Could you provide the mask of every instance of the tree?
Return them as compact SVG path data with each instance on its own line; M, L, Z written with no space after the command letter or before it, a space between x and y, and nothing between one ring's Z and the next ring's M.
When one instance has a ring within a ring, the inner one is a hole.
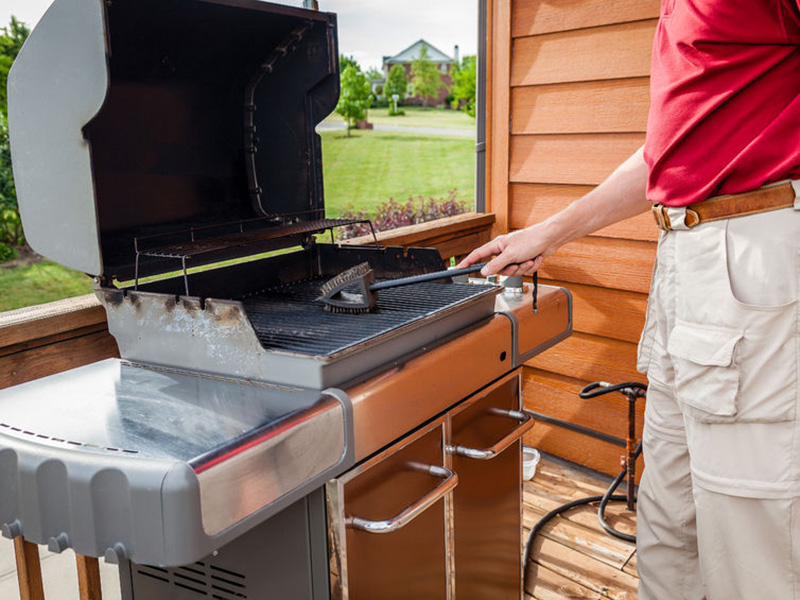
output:
M362 70L354 57L341 55L339 59L340 73L343 73L347 66L352 66L358 71Z
M408 85L406 78L404 65L396 64L391 67L388 74L387 81L384 89L386 97L390 102L390 114L394 114L393 96L396 94L401 102L406 96Z
M9 71L14 60L30 32L26 25L18 20L12 15L9 26L0 29L0 112L7 115L7 80Z
M10 68L31 30L13 16L8 27L0 29L0 254L3 254L3 244L19 245L24 243L12 170L7 123L7 79ZM4 255L9 256L10 249L6 246Z
M366 112L371 104L372 99L370 83L365 74L361 72L357 65L347 64L340 75L341 87L339 102L335 111L346 119L347 125L347 133L350 137L350 131L357 121L366 117Z
M412 78L415 93L423 98L423 106L427 107L428 98L438 96L439 91L447 87L441 82L441 73L436 64L429 60L427 47L422 46L419 56L412 61Z
M451 72L453 83L451 87L450 92L453 97L451 104L452 108L462 110L474 118L476 111L476 56L465 56L460 65L455 65Z
M11 163L10 150L7 125L5 115L0 112L0 256L4 256L3 244L20 245L24 243L24 238L18 208Z

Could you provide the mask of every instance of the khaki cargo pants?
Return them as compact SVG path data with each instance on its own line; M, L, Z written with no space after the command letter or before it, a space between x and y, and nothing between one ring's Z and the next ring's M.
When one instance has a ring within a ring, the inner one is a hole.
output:
M796 417L798 401L798 248L800 244L800 211L789 209L720 221L661 234L645 327L639 349L639 368L649 379L644 434L645 469L638 496L638 560L641 600L699 599L718 600L782 600L800 598L800 432ZM678 213L671 215L673 223L682 223Z

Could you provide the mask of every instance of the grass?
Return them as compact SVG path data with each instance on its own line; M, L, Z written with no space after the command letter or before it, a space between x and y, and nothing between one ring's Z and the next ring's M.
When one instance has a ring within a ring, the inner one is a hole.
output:
M88 276L47 260L28 266L23 266L12 269L0 269L0 312L48 302L59 299L88 294L91 290L91 280Z
M410 127L424 127L469 130L474 130L476 126L476 120L463 112L441 108L426 108L411 106L399 107L406 115L388 116L388 108L374 108L368 110L368 122L378 125L388 125ZM344 119L335 113L326 119L340 122Z
M30 266L22 266L11 269L0 269L0 312L11 310L91 293L92 289L91 277L48 260L43 260ZM240 262L246 262L293 251L298 248L291 248L282 250L258 254L247 258L225 261L215 265L207 265L188 269L189 274ZM140 278L140 283L144 284L161 277ZM125 282L117 282L123 286L133 286L133 280ZM170 276L179 276L182 272L177 271L164 274Z
M400 201L419 196L444 198L450 190L457 189L459 198L470 204L474 202L475 168L474 140L463 138L378 131L353 131L350 138L340 131L322 132L325 191L325 203L328 216L335 217L348 207L368 211L391 198Z
M454 137L380 131L353 131L350 139L341 131L322 132L326 205L328 216L335 217L348 208L369 213L380 204L391 199L405 201L411 196L446 198L450 190L457 190L459 199L471 204L474 200L474 141L466 137ZM45 260L32 265L0 270L0 312L90 293L91 281L88 276ZM463 114L439 109L417 118L417 110L408 116L413 119L434 119L421 126L442 127L442 119L470 119Z

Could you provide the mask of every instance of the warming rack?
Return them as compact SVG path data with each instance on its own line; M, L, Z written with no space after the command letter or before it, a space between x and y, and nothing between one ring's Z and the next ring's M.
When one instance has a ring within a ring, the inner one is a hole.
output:
M333 230L339 227L364 224L368 225L375 245L379 246L376 233L371 221L367 219L321 219L305 221L299 221L266 227L251 228L255 226L275 219L271 217L261 217L252 219L245 219L218 224L187 228L182 230L137 237L134 238L135 260L134 291L139 289L139 266L141 256L154 258L179 260L184 282L185 295L190 296L187 261L206 255L215 254L263 242L296 236L308 236L328 230L331 234L331 243L335 243ZM232 234L213 235L221 230L234 230ZM187 238L183 241L175 242L175 238ZM164 243L168 237L171 243ZM151 247L145 247L152 243L156 244ZM235 254L230 257L237 257L241 254Z

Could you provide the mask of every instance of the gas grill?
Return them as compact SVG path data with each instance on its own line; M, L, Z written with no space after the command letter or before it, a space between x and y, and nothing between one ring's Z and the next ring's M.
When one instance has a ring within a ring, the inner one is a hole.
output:
M532 289L519 279L430 282L381 291L375 311L364 314L326 313L318 294L325 280L366 261L381 280L442 270L437 250L337 245L332 231L354 221L324 217L320 140L313 128L335 108L339 90L335 15L251 0L55 0L22 50L8 78L12 156L27 240L40 253L92 276L122 358L107 360L0 392L0 522L3 534L119 563L125 599L410 597L408 577L414 576L417 598L462 597L494 580L488 597L498 598L497 573L506 584L505 597L519 597L519 437L533 424L521 405L519 370L524 361L571 334L571 303L565 289L541 286L538 313L531 309ZM470 564L463 546L472 536L496 542L502 561ZM467 509L488 485L497 495L480 518ZM386 497L368 504L367 480ZM390 566L368 563L382 556L398 561ZM375 517L384 511L399 513L388 521ZM462 533L454 533L453 515L462 522Z

